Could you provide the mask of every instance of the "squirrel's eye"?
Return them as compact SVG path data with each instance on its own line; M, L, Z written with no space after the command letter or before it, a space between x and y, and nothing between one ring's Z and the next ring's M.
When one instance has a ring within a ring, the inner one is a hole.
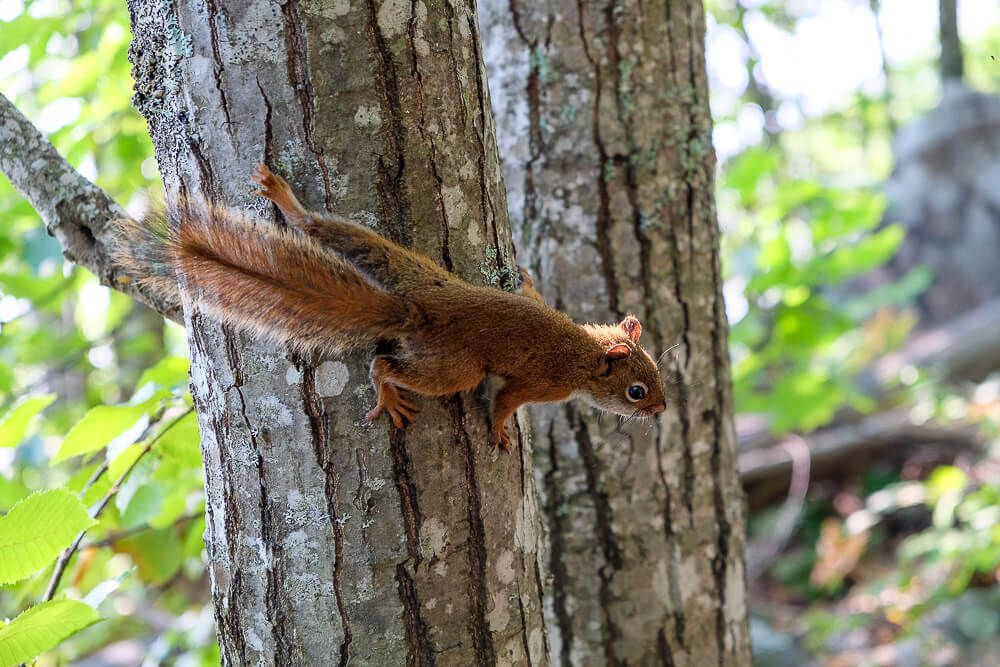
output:
M635 402L643 400L646 395L646 388L644 384L640 383L636 383L629 386L627 390L627 396L630 401Z

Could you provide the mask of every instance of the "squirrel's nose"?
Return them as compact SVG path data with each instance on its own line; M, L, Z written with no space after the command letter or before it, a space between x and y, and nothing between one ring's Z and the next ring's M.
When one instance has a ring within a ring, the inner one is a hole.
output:
M666 409L666 402L664 401L659 404L659 405L654 407L653 410L655 414L663 413Z

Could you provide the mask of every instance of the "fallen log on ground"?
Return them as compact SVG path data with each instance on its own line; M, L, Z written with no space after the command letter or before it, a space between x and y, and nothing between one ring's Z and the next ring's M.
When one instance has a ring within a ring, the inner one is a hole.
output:
M789 439L803 440L807 445L810 457L810 481L862 470L876 460L891 457L900 460L917 448L931 446L939 449L943 460L951 459L960 452L976 450L982 446L981 434L974 424L958 424L914 423L907 411L895 410L890 412L874 414L855 422L823 429L805 436L793 435ZM773 445L742 452L739 457L739 470L750 508L755 509L784 498L787 494L793 468L793 458L784 440Z
M917 334L900 349L881 358L858 379L859 386L879 403L888 405L892 388L897 386L910 368L926 372L943 379L970 378L980 379L1000 367L1000 298L988 302L943 326ZM905 410L887 408L884 412L863 416L849 412L831 426L801 437L808 444L812 464L811 475L813 480L861 469L873 460L898 448L911 449L920 446L937 446L958 451L973 449L981 445L976 428L970 425L915 424ZM756 415L737 415L739 470L752 509L786 497L793 460L785 444L789 437L775 437L769 433L766 420Z

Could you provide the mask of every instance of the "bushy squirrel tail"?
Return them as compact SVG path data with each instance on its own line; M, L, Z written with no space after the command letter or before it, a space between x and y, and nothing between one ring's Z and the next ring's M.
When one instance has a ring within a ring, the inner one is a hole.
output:
M335 352L402 335L419 315L404 299L388 293L366 281L351 265L299 232L256 223L232 211L214 208L189 216L176 225L139 229L129 226L125 231L140 242L153 244L126 252L122 261L127 270L143 268L137 262L145 263L147 277L140 282L159 293L182 280L201 311L257 336L284 343L300 351Z
M158 300L173 306L179 311L181 306L181 299L175 270L169 259L169 235L167 219L162 212L148 214L141 221L130 218L123 218L116 221L116 246L114 250L114 257L118 270L116 280L120 282L136 282L141 291L154 295Z

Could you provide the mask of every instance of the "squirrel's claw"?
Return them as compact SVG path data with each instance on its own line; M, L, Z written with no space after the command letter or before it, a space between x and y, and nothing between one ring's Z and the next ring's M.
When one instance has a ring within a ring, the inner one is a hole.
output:
M380 388L376 406L366 415L367 421L372 422L380 416L383 411L387 412L396 428L405 429L408 424L414 422L414 416L420 409L412 402L401 397L398 390L392 385L385 384Z
M494 428L491 432L490 445L494 447L498 447L505 452L510 452L512 448L511 440L504 426L500 424L499 428Z
M257 165L251 177L253 181L263 186L274 183L275 179L274 175L265 164L262 163Z
M379 403L370 411L366 415L366 419L369 423L373 423L381 414L383 410L383 407L381 403Z
M269 168L263 164L259 164L251 175L251 179L262 187L254 194L273 200L276 196L280 196L279 190L282 184Z

